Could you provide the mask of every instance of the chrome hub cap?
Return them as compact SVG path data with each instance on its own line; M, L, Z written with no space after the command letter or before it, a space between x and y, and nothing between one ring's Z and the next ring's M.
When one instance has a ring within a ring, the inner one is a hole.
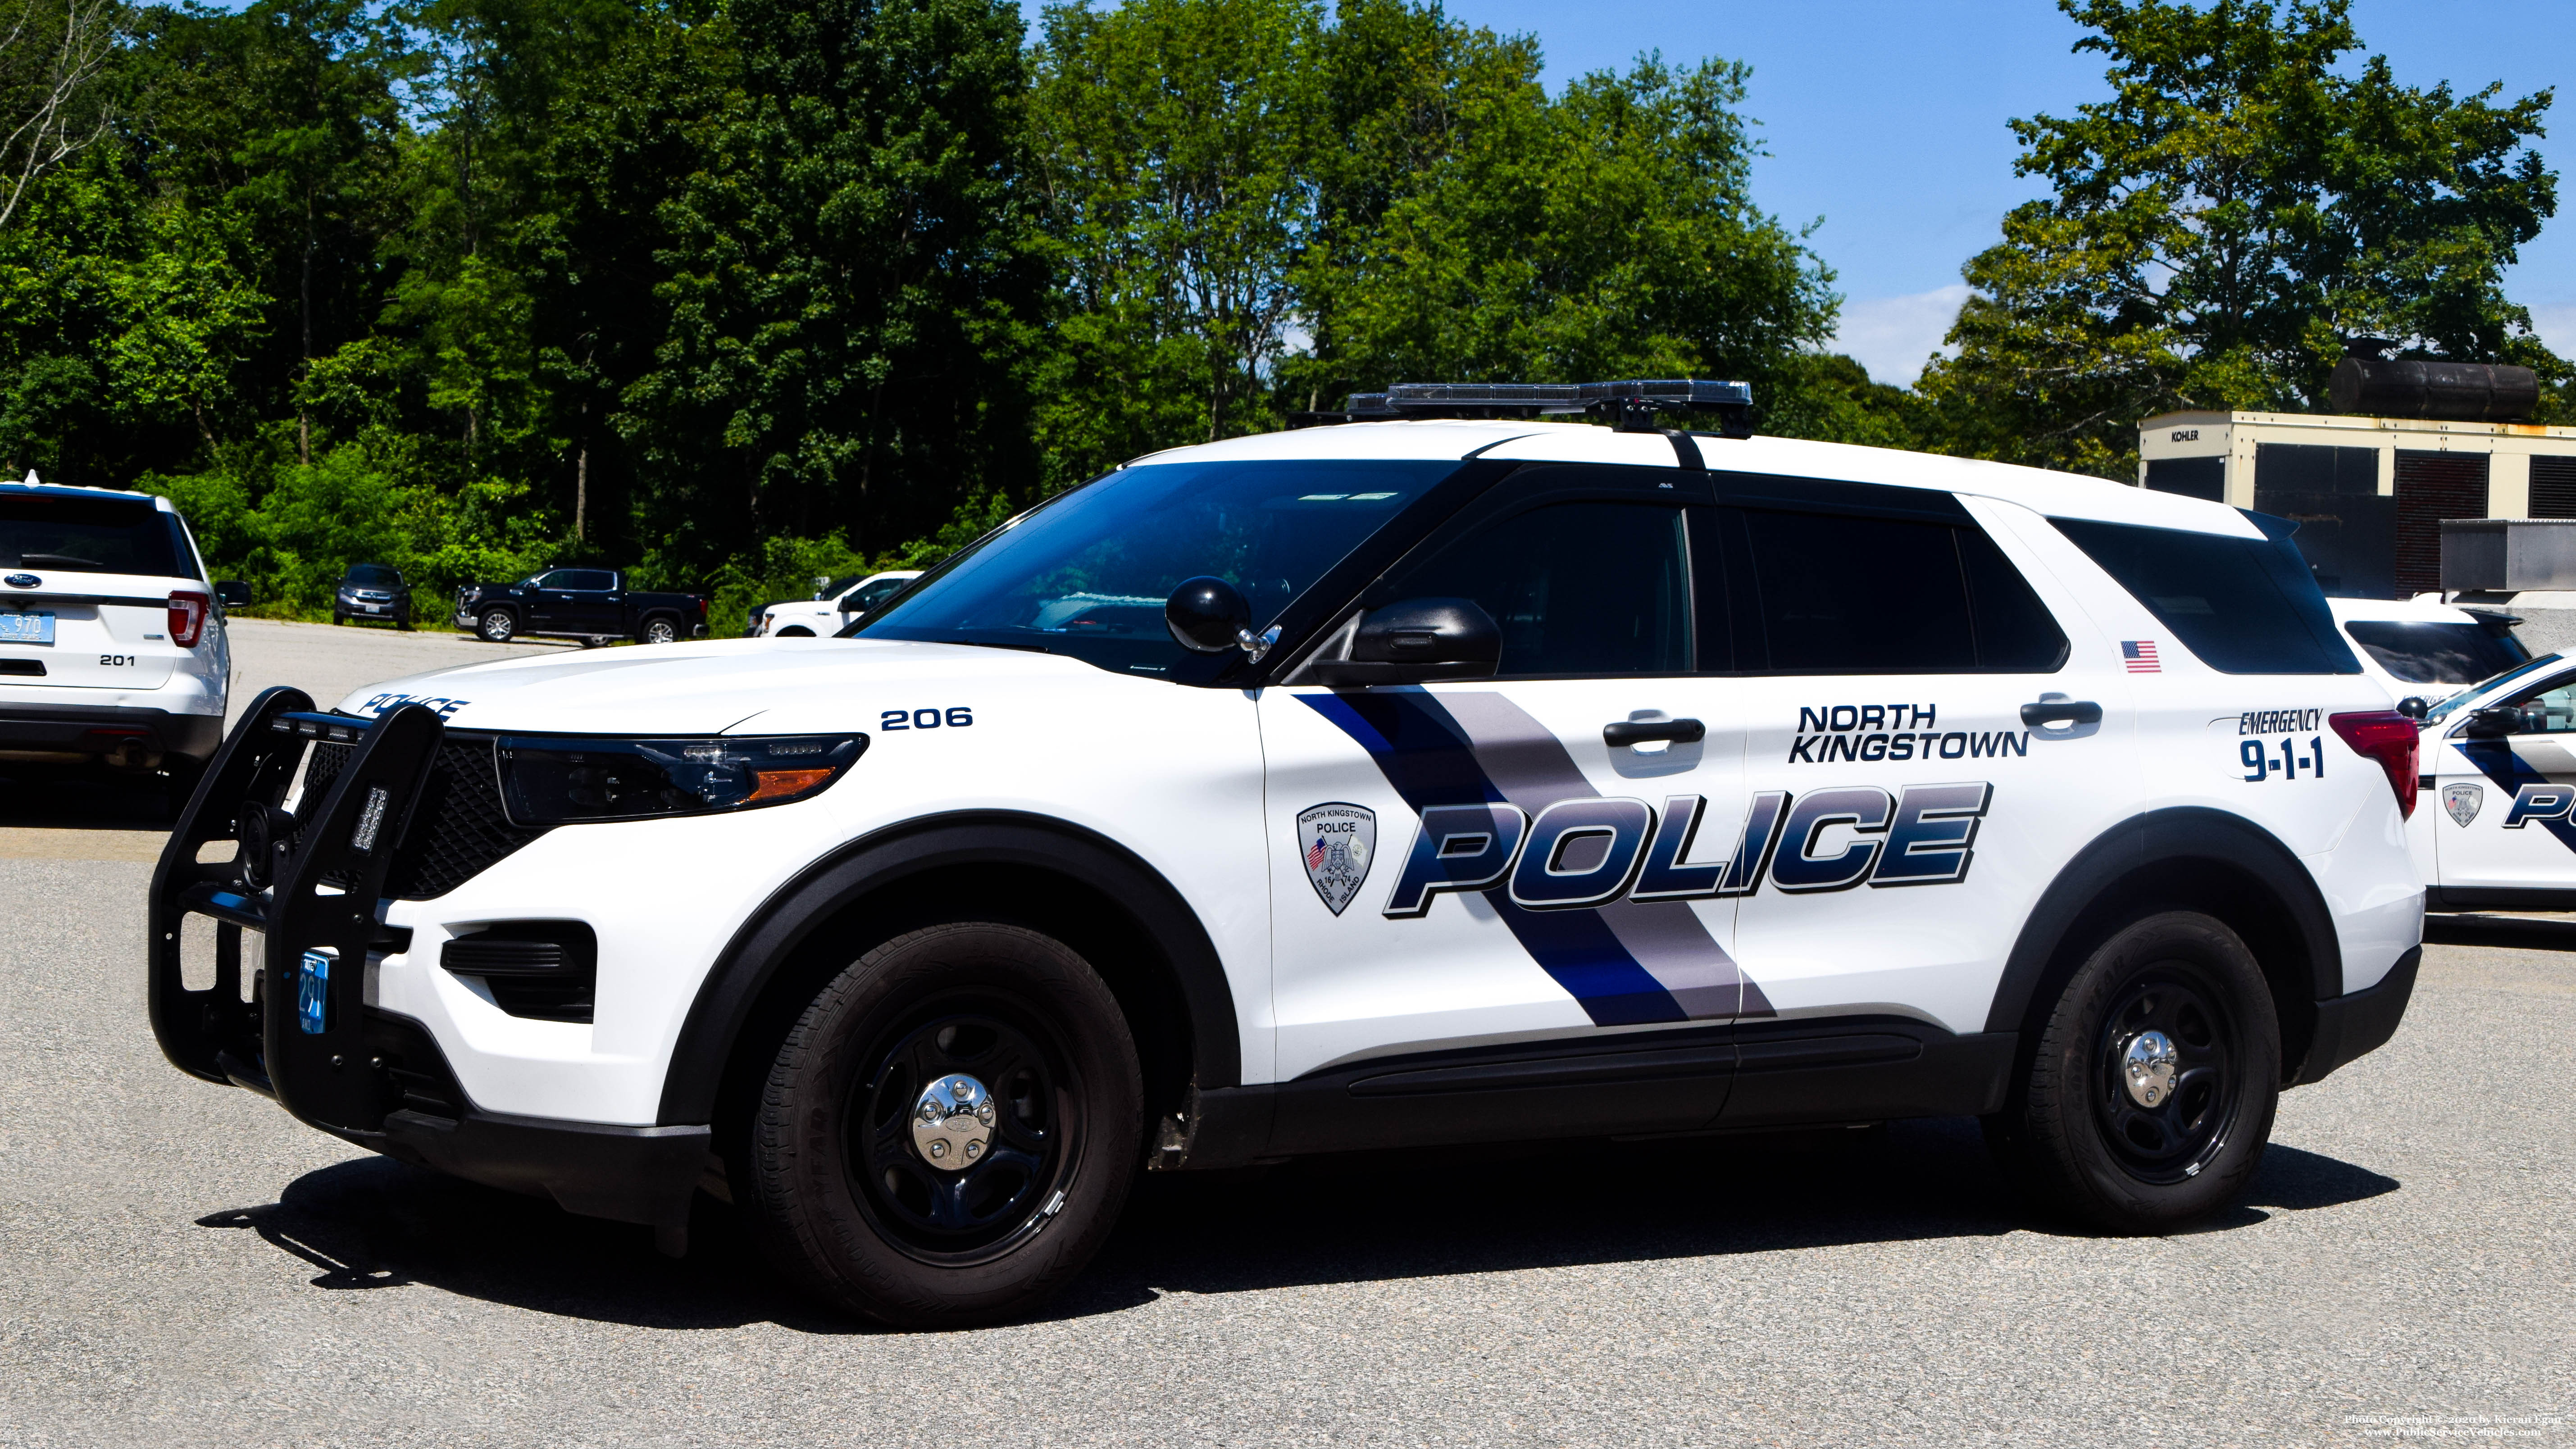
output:
M2147 1030L2132 1038L2123 1055L2124 1083L2128 1096L2140 1106L2153 1108L2166 1101L2173 1091L2179 1060L2174 1043L2161 1031Z
M974 1077L957 1073L934 1080L919 1094L912 1113L911 1134L916 1149L925 1163L944 1171L961 1171L981 1161L990 1147L997 1109L985 1086Z

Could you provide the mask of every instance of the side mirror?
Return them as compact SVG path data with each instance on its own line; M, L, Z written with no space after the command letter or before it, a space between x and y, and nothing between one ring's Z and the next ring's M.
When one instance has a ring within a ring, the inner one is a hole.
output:
M2411 696L2399 701L2395 707L2397 713L2405 717L2419 721L2425 719L2429 713L2430 706L2427 700L2419 696Z
M1424 598L1395 603L1369 612L1358 624L1348 660L1319 661L1313 666L1318 679L1329 686L1395 684L1491 677L1497 671L1501 652L1500 630L1491 616L1472 600L1461 598Z
M2519 732L2523 723L2522 712L2516 707L2490 707L2472 711L2461 733L2471 738L2500 738Z
M1175 641L1193 652L1213 654L1243 645L1250 637L1251 607L1241 594L1226 581L1209 575L1186 579L1166 600L1166 625Z
M249 606L253 601L252 588L246 581L218 581L215 586L217 597L226 608Z

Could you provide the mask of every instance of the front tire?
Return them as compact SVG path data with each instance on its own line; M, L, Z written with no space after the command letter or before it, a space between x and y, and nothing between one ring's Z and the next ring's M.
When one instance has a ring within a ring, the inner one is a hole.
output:
M1135 1045L1112 994L1086 961L1060 942L1017 926L965 921L910 932L872 950L834 979L801 1015L772 1061L745 1147L757 1231L780 1273L822 1302L902 1328L943 1329L989 1323L1021 1314L1083 1269L1112 1229L1138 1165L1143 1127L1142 1089Z
M2281 1055L2277 1014L2260 968L2240 938L2226 924L2201 913L2171 910L2136 921L2098 948L2070 980L2041 1028L2034 1058L2012 1104L1985 1123L1989 1143L2034 1195L2065 1214L2111 1233L2148 1234L2169 1231L2231 1204L2239 1197L2266 1147L2280 1091Z
M348 622L348 615L335 610L332 615L332 625L337 626L345 626Z
M506 608L494 608L483 611L479 617L477 631L480 637L489 642L507 643L515 636L517 623L514 611Z

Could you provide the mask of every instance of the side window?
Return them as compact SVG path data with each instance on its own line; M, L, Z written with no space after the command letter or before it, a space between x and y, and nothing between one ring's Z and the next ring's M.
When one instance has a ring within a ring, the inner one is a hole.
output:
M555 581L549 586L571 591L606 592L612 589L614 577L610 572L590 570L566 570L552 576Z
M1473 599L1496 620L1504 640L1499 672L1504 677L1681 673L1691 670L1690 594L1680 509L1644 503L1570 502L1539 507L1499 520L1452 543L1392 581L1383 598L1462 597Z
M1980 530L1943 523L1834 513L1751 511L1745 517L1759 628L1772 673L1839 673L2051 672L2064 662L2068 644L2054 620L2010 563Z
M533 587L544 589L570 590L573 586L572 580L576 577L576 571L559 569L550 571L535 578L532 582Z
M2051 523L2127 590L2197 657L2219 672L2234 674L2314 675L2360 673L2359 664L2337 630L2315 579L2286 536L2252 539L2192 531L2058 518Z
M2563 678L2554 685L2516 699L2514 706L2521 715L2519 733L2576 733L2576 678Z

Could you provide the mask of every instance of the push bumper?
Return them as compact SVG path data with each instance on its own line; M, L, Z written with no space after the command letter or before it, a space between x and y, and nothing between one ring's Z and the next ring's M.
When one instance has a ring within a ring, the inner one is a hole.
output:
M0 705L0 759L76 761L142 755L164 759L178 757L201 763L212 757L223 737L221 716L180 714L157 708L136 706Z
M306 1124L398 1158L497 1187L550 1197L571 1212L654 1225L666 1246L681 1240L691 1195L709 1163L707 1126L626 1127L485 1113L465 1096L436 1041L420 1023L367 1004L366 980L407 935L382 925L382 888L445 731L434 712L409 705L371 721L313 712L308 696L284 687L263 693L220 749L172 833L155 874L150 901L147 996L154 1033L168 1060L191 1076L261 1090ZM354 746L322 797L290 815L282 802L315 740ZM191 991L182 975L183 926L191 914L213 921L213 982ZM234 860L201 864L202 846L235 841ZM261 938L256 959L245 963L245 932Z
M2393 1038L2408 1005L2421 961L2421 946L2406 951L2377 985L2317 1003L2315 1028L2307 1058L2293 1084L2300 1085L2320 1081L2338 1068L2380 1047Z

